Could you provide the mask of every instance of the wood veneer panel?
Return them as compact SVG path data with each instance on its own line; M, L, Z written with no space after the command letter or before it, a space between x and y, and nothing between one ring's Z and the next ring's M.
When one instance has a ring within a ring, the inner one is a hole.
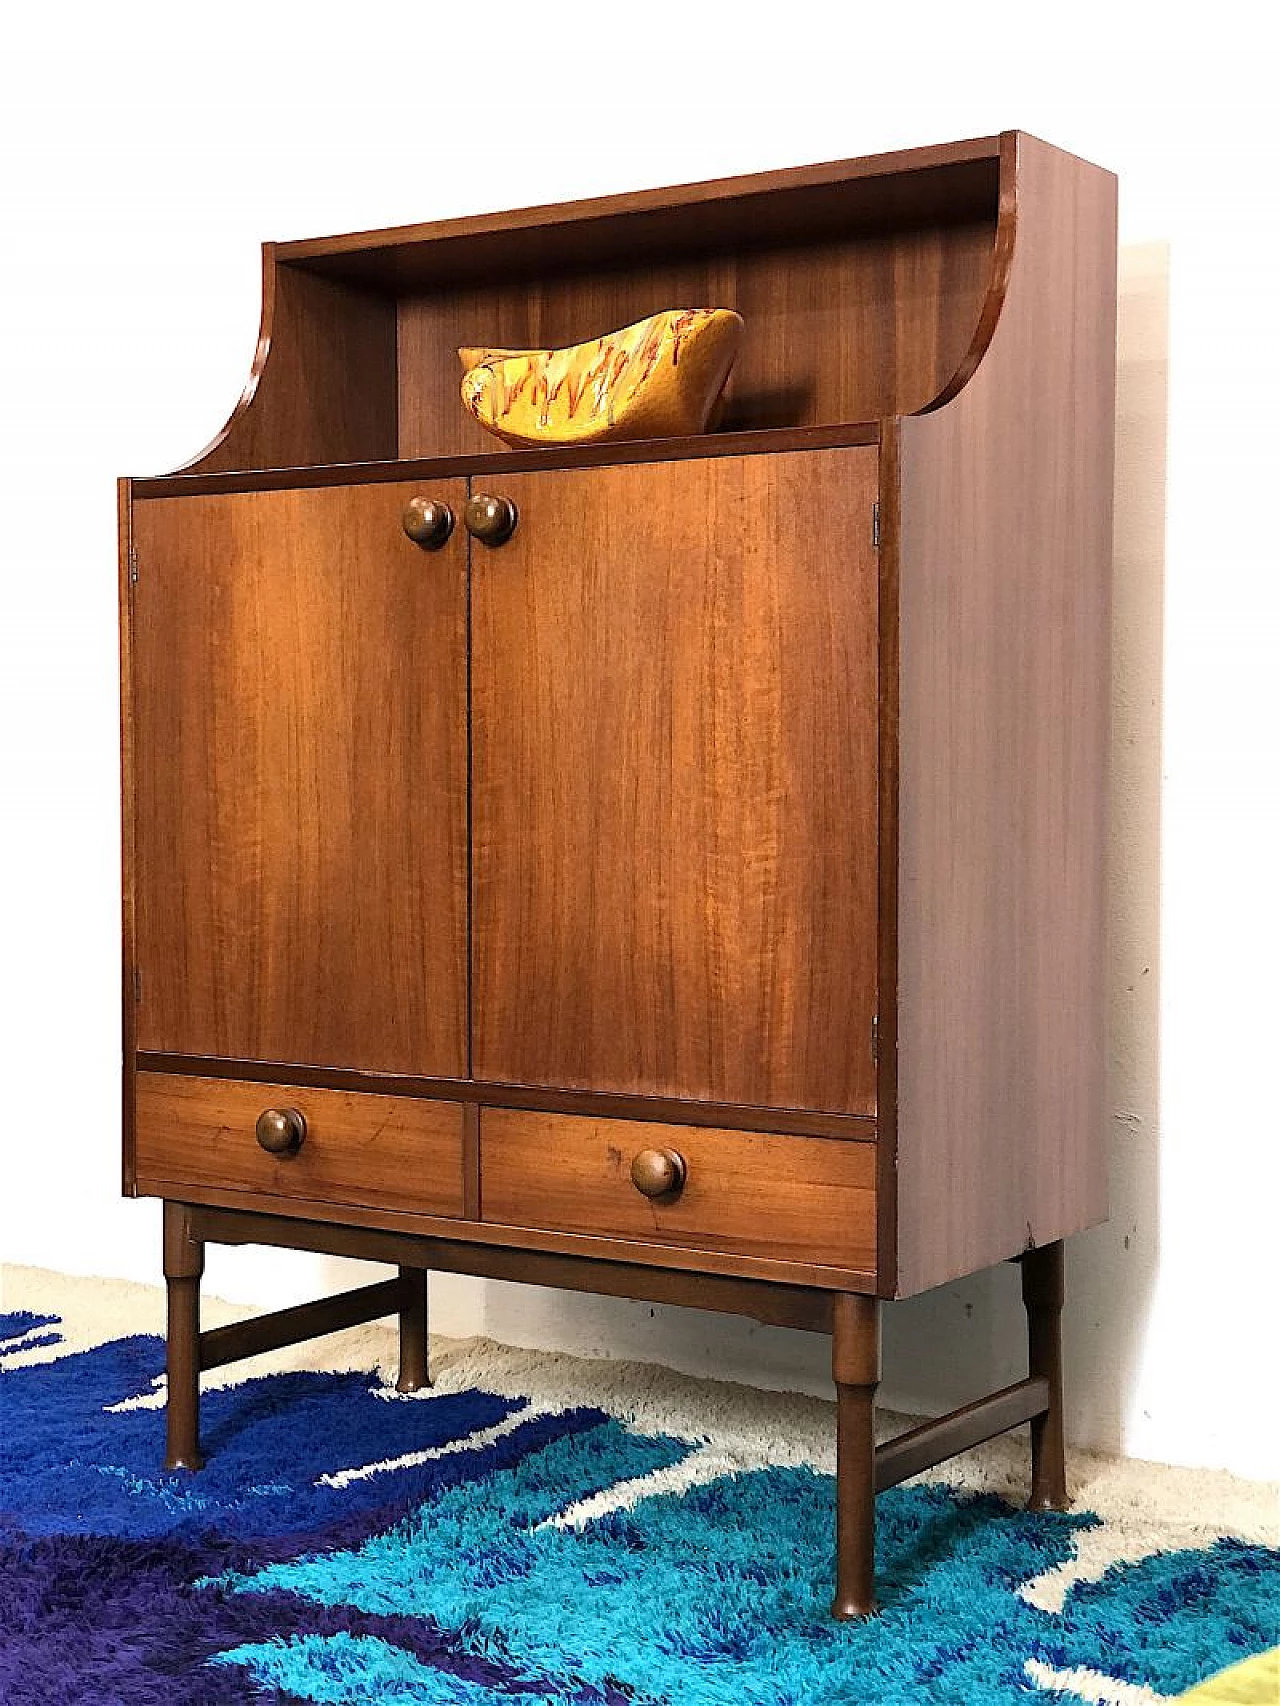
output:
M248 1212L262 1211L289 1220L326 1220L353 1229L398 1231L426 1238L438 1237L514 1253L547 1253L607 1264L621 1262L699 1275L708 1274L871 1294L876 1288L875 1269L825 1265L736 1251L474 1221L302 1198L148 1178L145 1193L168 1199Z
M396 413L396 311L394 301L379 294L279 265L275 244L263 246L263 294L261 327L249 379L231 417L209 445L182 467L203 472L373 460L395 456L398 432Z
M867 1270L875 1267L875 1154L873 1145L833 1142L828 1139L590 1119L488 1107L480 1113L481 1197L485 1221L699 1246ZM655 1201L640 1194L630 1179L631 1159L645 1149L677 1150L688 1170L682 1190Z
M876 976L876 565L871 533L878 453L858 449L512 477L494 487L516 500L521 522L508 545L474 552L472 587L473 885L473 1071L483 1080L865 1114L876 1107L871 1032Z
M556 272L533 280L498 277L463 288L405 297L400 308L400 454L406 457L480 452L494 442L460 404L458 345L557 348L605 333L677 303L736 308L747 327L728 388L720 428L735 431L867 421L922 408L941 392L960 365L977 327L991 270L995 225L994 202L987 218L959 223L854 235L777 250L748 247L672 261L649 247L624 267Z
M463 1115L458 1104L413 1101L282 1084L243 1083L140 1072L137 1077L137 1159L139 1179L145 1189L163 1181L190 1189L202 1186L439 1216L459 1216L464 1212ZM275 1105L300 1110L306 1121L306 1136L297 1154L270 1155L257 1144L254 1125L261 1111Z
M536 209L263 247L263 316L249 380L227 423L204 450L175 472L202 475L455 454L481 445L480 429L458 403L454 345L498 340L526 346L580 341L682 300L740 307L753 331L731 388L725 422L735 431L868 420L925 406L957 370L982 302L990 263L999 178L997 138L980 140Z
M753 242L774 244L859 229L955 222L985 216L993 206L997 188L998 137L985 138L573 202L280 244L280 257L322 275L393 290L563 270L565 266L631 265L637 255L653 252L696 253Z
M932 415L901 422L899 907L898 936L898 1291L911 1293L1077 1231L1105 1216L1104 864L1108 731L1115 298L1115 181L1112 175L1022 135L1007 142L1016 152L1016 231L1006 297L987 355L955 400Z
M273 1062L140 1051L138 1069L191 1075L289 1082L394 1095L539 1109L550 1112L592 1114L611 1119L638 1119L680 1124L702 1124L872 1141L876 1139L876 1122L870 1116L666 1098L616 1095L484 1081L472 1078L415 1077L309 1066L294 1062Z
M878 420L796 428L772 428L751 432L716 432L689 436L521 451L491 448L499 441L487 436L485 448L461 455L418 457L380 462L206 473L181 473L131 482L133 502L184 495L309 488L370 483L500 477L509 473L758 454L877 444L881 435Z
M877 875L878 896L876 1098L878 1292L883 1297L894 1297L897 1286L898 1231L897 1117L899 846L898 821L899 783L899 562L901 534L898 421L883 422L880 449L880 511L878 672L879 676L878 728Z
M122 808L121 821L121 916L122 920L121 997L122 1090L122 1194L136 1195L134 1127L135 1024L137 1001L135 951L135 911L133 814L130 808L134 789L133 739L131 493L129 480L123 479L117 483L118 603L120 673L120 737Z
M141 1049L451 1076L467 1073L467 968L466 536L460 532L439 552L425 553L402 534L401 511L417 484L158 500L133 512L140 578L134 588L137 942L141 989L136 1038ZM442 483L432 491L461 509L465 489Z

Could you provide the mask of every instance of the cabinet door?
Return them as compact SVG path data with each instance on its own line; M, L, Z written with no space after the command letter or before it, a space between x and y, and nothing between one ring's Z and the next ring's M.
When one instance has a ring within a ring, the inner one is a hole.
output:
M407 540L400 520L413 495L441 497L459 512L466 497L462 481L426 487L388 484L149 500L136 504L132 521L139 568L134 600L136 924L140 993L137 1034L142 1049L411 1073L451 1075L466 1072L466 537L460 529L444 548L430 553Z
M511 475L484 487L515 499L520 522L507 545L472 548L473 920L473 1065L478 1078L577 1088L862 1113L874 1111L873 1029L876 953L877 583L872 530L878 456L872 448Z

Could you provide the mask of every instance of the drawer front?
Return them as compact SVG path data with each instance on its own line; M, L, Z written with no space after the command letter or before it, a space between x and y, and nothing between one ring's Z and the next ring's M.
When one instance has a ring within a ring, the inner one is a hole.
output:
M463 1214L462 1111L459 1104L264 1083L142 1072L137 1075L136 1163L139 1188L205 1187L442 1216ZM271 1154L259 1145L255 1130L260 1114L271 1108L296 1110L306 1123L301 1145L293 1153Z
M749 1254L871 1272L875 1270L875 1147L872 1143L485 1108L480 1116L482 1218L489 1223L544 1228ZM632 1179L638 1156L641 1177L659 1187L673 1167L684 1182L661 1196L646 1196Z

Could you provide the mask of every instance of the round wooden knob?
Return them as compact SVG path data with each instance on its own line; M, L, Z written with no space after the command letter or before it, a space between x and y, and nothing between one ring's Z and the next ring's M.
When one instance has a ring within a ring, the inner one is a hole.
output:
M664 1149L644 1149L634 1157L631 1167L631 1179L637 1190L647 1197L654 1199L673 1194L684 1186L687 1170L685 1160L676 1150Z
M446 503L430 498L413 498L405 509L402 518L403 529L409 538L425 549L436 550L445 544L453 531L455 519L452 509Z
M487 546L499 546L510 538L516 527L518 514L515 504L509 498L477 493L468 500L464 513L464 525L472 536Z
M293 1108L268 1108L261 1113L256 1123L256 1139L263 1150L275 1155L292 1155L301 1147L306 1134L306 1121L301 1112Z

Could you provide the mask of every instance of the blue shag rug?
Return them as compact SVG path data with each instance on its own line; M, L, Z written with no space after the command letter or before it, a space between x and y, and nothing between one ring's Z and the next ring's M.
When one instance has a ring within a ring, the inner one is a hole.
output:
M1031 1700L1158 1702L1275 1641L1280 1622L1280 1552L1238 1540L1148 1556L1070 1586L1060 1612L1037 1608L1019 1589L1067 1560L1097 1516L1028 1514L990 1496L933 1484L891 1490L877 1504L882 1617L862 1626L831 1623L832 1479L805 1467L685 1472L707 1441L635 1431L599 1407L558 1408L475 1389L397 1399L373 1372L283 1372L206 1394L202 1421L208 1468L199 1475L161 1473L163 1411L147 1399L164 1364L161 1339L139 1334L65 1352L58 1317L0 1313L0 1702L218 1706L232 1702L378 1702L385 1706L824 1706L998 1706Z

